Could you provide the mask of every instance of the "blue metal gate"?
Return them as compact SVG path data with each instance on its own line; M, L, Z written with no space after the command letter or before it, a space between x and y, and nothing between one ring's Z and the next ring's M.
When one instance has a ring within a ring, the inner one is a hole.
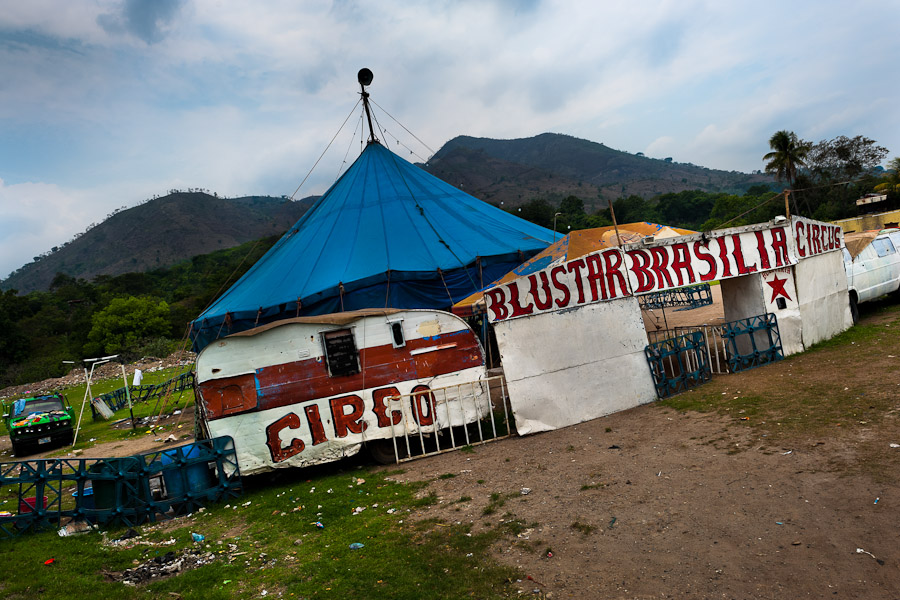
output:
M754 368L780 360L784 357L776 315L772 313L768 313L723 324L722 336L725 341L729 368L729 372L733 373Z
M705 338L701 330L656 342L645 347L645 351L658 397L665 398L696 386L710 379L711 375Z
M0 493L8 486L17 486L18 510L16 514L0 513L0 536L10 537L44 529L55 529L77 521L114 525L135 526L145 522L187 514L205 505L241 495L242 485L232 438L225 436L145 454L115 458L43 459L0 463Z

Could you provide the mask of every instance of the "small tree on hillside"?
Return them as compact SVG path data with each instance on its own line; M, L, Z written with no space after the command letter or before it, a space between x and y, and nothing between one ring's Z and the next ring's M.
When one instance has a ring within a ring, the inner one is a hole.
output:
M92 318L92 326L85 349L87 354L102 353L110 354L122 352L135 347L144 339L154 337L163 337L168 334L171 326L169 320L169 307L167 303L147 296L137 297L114 298L106 308L94 314Z

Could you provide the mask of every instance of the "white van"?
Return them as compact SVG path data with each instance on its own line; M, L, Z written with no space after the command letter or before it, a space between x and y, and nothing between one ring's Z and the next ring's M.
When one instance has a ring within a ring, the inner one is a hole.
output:
M845 269L848 281L850 307L854 323L858 321L858 304L891 293L897 293L900 288L900 229L896 229L845 234L845 247L843 251Z

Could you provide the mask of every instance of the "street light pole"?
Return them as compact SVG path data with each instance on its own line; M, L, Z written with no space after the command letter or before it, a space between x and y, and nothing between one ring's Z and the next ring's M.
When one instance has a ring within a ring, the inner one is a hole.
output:
M82 363L91 363L90 373L85 364L84 368L86 384L85 394L83 398L78 420L73 438L72 447L77 443L77 438L82 420L85 404L89 396L92 397L91 384L92 375L95 367L104 364L119 355L113 355L99 358L82 359Z
M555 242L556 231L557 217L559 216L563 213L560 212L556 212L554 216L553 227L553 233L554 231L553 239L554 244Z

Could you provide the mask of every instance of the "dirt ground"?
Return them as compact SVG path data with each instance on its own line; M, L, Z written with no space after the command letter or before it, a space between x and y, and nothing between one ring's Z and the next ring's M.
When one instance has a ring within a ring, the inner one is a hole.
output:
M718 416L679 413L651 404L562 430L478 446L475 454L452 453L404 464L403 480L435 479L427 488L441 499L425 515L481 527L516 518L528 528L496 549L498 559L520 568L531 580L523 580L521 589L555 598L850 598L887 599L900 597L900 549L897 525L900 514L900 486L896 480L877 483L867 476L847 476L832 469L833 454L853 454L856 439L798 442L774 449ZM491 515L483 514L495 493L507 501ZM883 437L884 452L899 452L888 444L900 436L895 422L890 425L895 437Z
M871 423L863 420L824 436L781 436L774 443L763 428L742 427L739 416L725 417L715 413L682 412L654 403L560 430L485 444L471 453L456 452L405 463L400 480L431 480L425 493L435 492L439 499L422 517L472 525L474 531L515 519L526 528L494 549L498 560L520 568L527 577L518 584L522 593L555 598L647 599L654 598L827 598L900 599L900 446L899 398L887 387L887 414ZM837 352L808 355L725 378L728 393L771 396L789 386L806 389L845 389L851 379L897 377L896 356L875 355L849 377L841 354ZM721 305L693 311L667 312L669 326L721 322Z
M689 310L662 309L643 311L645 329L649 332L668 329L681 326L718 325L724 323L724 311L722 301L720 285L714 285L710 287L713 304L706 306Z
M524 578L517 584L523 595L548 598L650 599L655 598L723 598L746 599L821 598L900 599L900 446L900 400L895 393L887 398L891 409L876 422L863 421L824 436L782 436L771 442L764 429L742 426L738 418L711 413L682 412L654 403L556 431L492 442L467 453L458 451L405 463L397 480L431 482L423 493L435 493L439 500L419 516L472 525L476 532L511 520L520 523L518 534L506 538L493 549L498 560L521 569ZM727 389L764 396L791 385L832 389L849 380L840 356L818 353L728 377ZM164 435L91 447L90 456L129 455L165 446ZM721 322L721 304L696 311L667 311L668 326ZM882 356L862 364L849 378L897 377L896 356ZM187 433L194 417L187 412L168 419L184 424ZM881 469L866 468L872 457L877 457ZM3 437L0 450L8 452L8 440Z

